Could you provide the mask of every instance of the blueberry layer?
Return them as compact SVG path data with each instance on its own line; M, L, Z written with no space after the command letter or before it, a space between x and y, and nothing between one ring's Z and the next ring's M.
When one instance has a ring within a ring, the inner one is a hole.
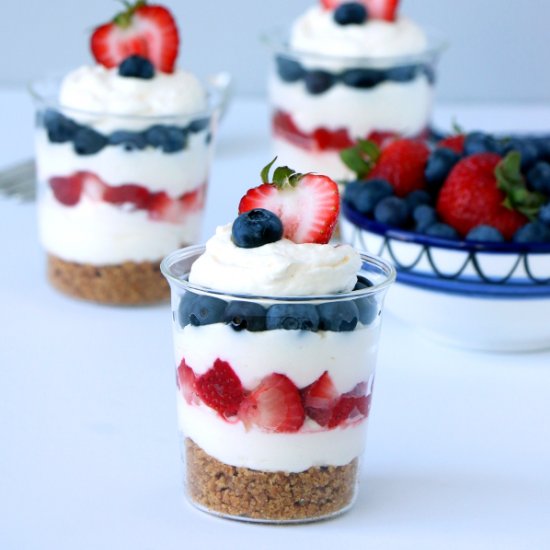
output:
M276 69L279 76L284 82L293 83L303 80L307 91L312 95L318 95L326 92L333 86L339 83L349 87L360 89L371 89L385 82L392 82L405 83L410 82L422 75L426 76L430 84L435 84L435 75L433 67L428 64L415 64L398 66L385 69L365 68L349 68L340 72L334 72L316 69L306 69L297 61L279 55L276 59Z
M63 143L72 142L75 153L79 155L94 155L107 146L121 146L128 151L142 150L147 147L158 148L167 153L179 152L187 148L189 135L198 133L208 128L210 122L208 117L195 120L184 126L156 124L140 131L117 130L107 134L102 134L89 126L81 124L53 109L47 109L39 114L38 124L45 127L50 143ZM208 141L211 136L207 135Z

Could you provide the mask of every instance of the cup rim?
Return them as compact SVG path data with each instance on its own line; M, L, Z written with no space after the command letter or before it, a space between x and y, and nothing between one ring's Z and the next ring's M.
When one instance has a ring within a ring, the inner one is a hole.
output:
M188 272L179 275L173 272L173 266L179 261L202 254L206 248L204 244L198 244L178 249L170 253L161 261L160 268L162 273L169 283L185 291L192 291L197 293L228 298L235 300L304 303L324 301L343 301L377 295L387 290L394 282L396 278L396 268L389 262L379 257L364 253L359 253L363 264L367 263L375 266L382 272L385 277L383 281L366 288L343 293L318 295L298 296L282 296L242 294L221 291L191 283L181 276L187 276Z
M260 36L260 41L276 55L306 58L311 61L326 62L339 62L351 66L379 68L424 63L435 59L449 47L449 43L442 33L436 30L427 29L428 47L421 52L414 54L383 56L378 57L370 56L351 56L322 54L293 48L289 42L289 33L287 28L279 26L264 31Z
M61 111L69 116L88 118L103 116L124 121L160 122L159 123L172 121L176 118L181 119L196 120L202 118L209 118L216 113L224 114L231 96L232 86L232 78L230 73L223 71L211 75L201 80L206 92L208 106L200 110L189 112L179 112L147 115L139 114L116 113L107 111L89 110L65 106L60 103L58 97L41 92L40 87L47 85L59 85L65 74L55 74L48 76L39 77L28 82L26 88L31 97L36 104Z

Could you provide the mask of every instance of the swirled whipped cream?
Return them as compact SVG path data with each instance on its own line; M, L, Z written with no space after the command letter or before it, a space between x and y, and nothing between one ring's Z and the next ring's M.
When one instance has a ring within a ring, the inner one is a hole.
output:
M427 38L423 30L412 21L404 17L399 17L394 23L376 19L369 19L366 23L359 25L340 25L335 22L333 15L333 11L324 9L320 6L314 6L296 20L291 30L290 45L294 50L325 55L348 57L367 57L380 58L419 54L427 49Z
M189 277L191 283L229 293L262 296L301 296L334 294L351 291L356 283L361 261L359 254L348 245L315 244L311 243L297 244L285 238L256 248L238 248L231 239L232 224L217 227L215 235L207 241L205 253L197 259L193 265Z
M98 113L106 113L116 115L157 116L178 114L183 115L199 112L207 107L206 94L199 80L192 74L179 70L171 74L157 72L151 80L120 76L117 68L108 69L99 64L95 66L83 66L69 73L62 81L59 98L60 104L64 107Z

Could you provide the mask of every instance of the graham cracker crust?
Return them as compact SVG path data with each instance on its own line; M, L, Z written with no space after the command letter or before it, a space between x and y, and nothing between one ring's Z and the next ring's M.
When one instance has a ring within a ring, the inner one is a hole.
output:
M167 300L170 294L169 285L160 272L160 262L127 262L117 265L98 266L65 261L53 255L49 254L47 258L47 275L52 286L63 293L73 297L105 304L122 305L133 305L154 303Z
M190 439L185 438L186 478L188 496L196 505L208 511L239 519L280 522L305 521L329 517L345 510L353 503L357 486L358 464L357 458L345 466L333 466L313 467L301 473L266 472L227 465L210 456Z

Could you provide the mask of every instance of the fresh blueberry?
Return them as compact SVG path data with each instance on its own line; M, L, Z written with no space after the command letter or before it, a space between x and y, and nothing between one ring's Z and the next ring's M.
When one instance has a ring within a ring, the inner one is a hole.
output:
M172 153L180 151L184 149L187 143L187 131L183 128L174 126L154 125L147 130L145 134L148 144L154 147L162 149L163 152L168 153Z
M537 156L539 160L550 162L550 137L546 136L541 136L543 137L538 137L533 140L538 152Z
M412 81L416 77L419 67L415 65L404 65L391 68L386 70L386 78L391 81L402 83L408 82Z
M333 16L336 23L343 26L353 24L359 25L365 23L368 18L368 13L367 9L364 5L357 2L347 2L337 7Z
M80 127L76 132L73 139L73 147L77 154L82 155L91 155L98 152L108 144L108 138L89 127Z
M431 154L426 165L424 173L425 179L430 189L437 190L441 187L454 166L457 164L461 157L458 153L447 148L438 148Z
M527 223L527 224L517 230L513 237L513 241L517 243L543 243L550 242L550 228L538 221Z
M189 126L189 132L194 133L198 133L204 130L208 127L210 123L210 119L206 117L206 118L197 119L191 122Z
M279 217L269 210L258 208L243 213L237 217L232 226L232 239L236 246L242 248L255 248L270 243L278 241L283 237L283 225Z
M410 212L413 212L417 206L422 205L430 205L432 202L432 197L427 191L423 190L415 190L408 194L405 198L407 204Z
M253 332L265 331L266 326L265 317L266 313L264 308L259 304L253 302L241 301L232 301L226 307L224 315L224 322L232 327L236 331L247 330Z
M547 226L550 226L550 202L541 207L541 208L538 215L539 221Z
M292 330L302 330L316 332L319 328L319 315L316 307L308 304L276 304L269 307L266 316L266 328L269 330L277 329Z
M319 330L339 332L353 331L357 325L359 314L356 304L352 301L342 301L338 302L329 302L318 305L319 321Z
M43 122L48 134L48 139L53 143L64 143L72 140L79 126L75 122L56 111L52 109L47 109L44 113L43 118Z
M361 183L360 187L356 189L355 194L351 197L355 202L351 204L359 212L366 215L373 213L378 203L383 199L392 195L393 195L393 188L386 180L378 179L373 179Z
M306 73L304 78L305 86L308 92L313 95L318 95L323 93L332 87L335 82L334 76L328 72L321 70L313 70Z
M345 184L343 196L343 201L348 204L354 205L358 193L364 184L364 182L360 180L356 180Z
M494 227L487 225L478 225L469 231L466 236L466 240L476 241L499 242L504 242L504 237L500 231Z
M527 180L532 189L550 196L550 163L542 161L540 161L533 166L527 173Z
M458 240L459 236L456 230L448 224L438 222L431 225L424 231L426 235L434 237L447 239Z
M521 167L522 171L527 171L535 164L538 158L538 151L537 147L532 140L525 138L526 139L517 138L513 138L505 141L502 152L501 154L505 155L512 151L516 151L520 153L521 157Z
M118 75L125 77L133 77L143 79L151 79L154 77L155 71L154 67L150 60L138 55L131 55L121 62L118 68Z
M378 316L378 305L375 296L367 296L355 300L355 303L358 309L359 320L364 326L369 324ZM353 290L360 290L366 288L372 287L373 283L363 276L359 276L356 284Z
M377 204L374 213L374 217L378 222L398 227L403 227L407 222L409 218L409 209L405 200L401 198L392 196L383 199Z
M302 79L305 75L305 71L301 65L296 61L292 59L282 56L278 56L276 59L276 65L277 71L281 79L286 82L296 82Z
M347 86L362 89L366 89L374 87L379 84L384 80L384 73L382 70L372 69L349 69L344 72L341 77L342 82Z
M128 151L144 149L147 145L147 140L145 136L142 132L136 132L121 130L112 133L109 137L109 143L112 145L121 145Z
M415 229L417 232L424 233L427 229L438 221L437 215L435 210L432 206L426 205L418 205L414 210L412 216L415 223Z
M196 326L200 326L212 324L224 321L224 315L227 304L224 300L204 295L196 294L188 291L183 297L179 306L179 317L180 325L184 327L189 324Z
M492 136L481 132L472 132L467 135L464 144L464 152L466 156L474 155L474 154L491 152L494 153L500 153L500 146L496 139Z

